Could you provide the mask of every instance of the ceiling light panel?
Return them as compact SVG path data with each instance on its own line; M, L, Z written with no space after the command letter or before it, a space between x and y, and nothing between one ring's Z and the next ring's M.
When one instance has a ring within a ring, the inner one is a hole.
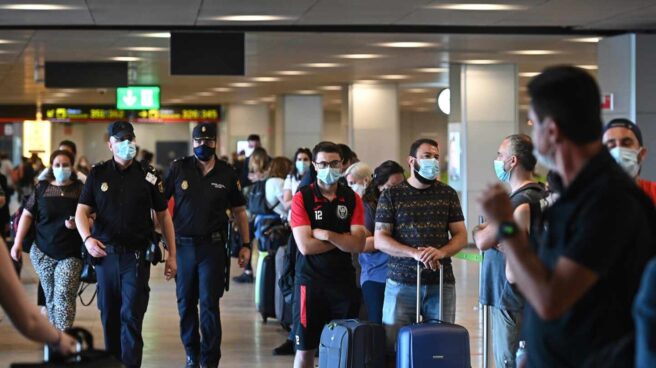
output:
M240 88L244 88L251 87L255 86L255 83L242 82L238 82L236 83L232 83L229 85L235 87Z
M437 46L437 44L428 42L416 42L407 41L403 42L393 42L381 43L377 46L396 48L422 48L433 47Z
M3 10L31 11L46 11L69 10L79 10L83 8L73 6L65 5L50 4L34 3L31 4L12 4L0 5L0 9Z
M524 10L528 8L525 6L510 4L481 3L450 3L448 4L442 4L430 5L426 7L432 9L445 10L472 11L511 11Z
M342 66L342 64L334 63L309 63L308 64L304 64L302 65L306 67L319 68L329 68Z
M561 53L559 51L551 50L517 50L513 51L510 51L507 53L515 55L534 56L538 56L553 55Z
M118 61L131 62L135 61L139 61L142 59L138 57L124 56L120 56L122 57L112 57L111 60Z
M256 82L275 82L283 80L281 78L273 77L256 77L251 79Z
M230 16L222 16L207 18L213 20L219 21L238 22L257 22L280 21L296 19L293 17L274 15L232 15Z
M447 68L431 67L427 68L420 68L416 69L416 71L424 73L438 73L447 72L448 70Z
M383 55L375 54L344 54L342 55L338 55L338 57L348 59L360 60L365 59L372 59L381 58L382 56Z
M288 70L286 71L278 71L276 74L288 76L295 76L304 75L308 74L308 72L295 70Z
M168 51L168 48L162 47L127 47L122 49L122 50L140 52L163 52Z

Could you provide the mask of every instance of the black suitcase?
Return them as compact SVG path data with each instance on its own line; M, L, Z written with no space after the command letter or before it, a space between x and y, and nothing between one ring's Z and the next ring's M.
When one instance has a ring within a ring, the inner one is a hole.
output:
M284 246L277 249L275 257L275 271L276 275L275 290L275 316L279 321L285 330L289 330L292 323L292 307L291 303L286 303L284 296L279 285L279 281L284 270L285 253L287 246Z
M471 368L469 332L462 326L441 321L443 312L443 287L443 270L440 266L440 279L439 296L440 300L439 321L419 321L419 291L421 279L421 265L417 263L417 318L416 323L401 328L397 337L397 363L396 368L429 368L433 367L446 368Z
M64 357L52 351L46 345L44 348L44 361L40 363L17 363L11 364L10 368L60 368L77 367L81 368L85 367L92 368L121 368L125 367L121 362L106 351L98 350L94 349L93 338L90 332L81 328L70 328L65 332L75 337L80 343L80 351L70 356Z
M255 282L256 291L255 296L256 308L261 315L264 322L266 323L268 318L275 318L275 285L276 281L275 266L275 255L260 251L259 256L257 274Z
M319 368L374 368L385 367L385 352L386 346L385 331L382 325L354 319L347 320L335 320L326 325L322 331L319 350Z

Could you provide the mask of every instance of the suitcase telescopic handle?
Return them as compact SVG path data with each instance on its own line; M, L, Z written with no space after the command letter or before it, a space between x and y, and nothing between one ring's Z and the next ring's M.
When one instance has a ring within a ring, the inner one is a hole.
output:
M421 277L422 267L421 262L417 261L417 273L416 296L416 323L420 323L420 311L421 313L420 297ZM439 271L439 304L438 315L439 321L443 321L443 266L440 260Z

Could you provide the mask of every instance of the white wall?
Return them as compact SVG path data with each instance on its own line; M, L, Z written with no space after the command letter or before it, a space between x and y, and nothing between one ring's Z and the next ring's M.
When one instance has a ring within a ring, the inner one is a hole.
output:
M416 140L420 138L429 138L437 141L440 149L440 162L442 170L446 170L447 142L447 127L448 123L447 116L441 112L435 111L426 112L406 111L402 111L400 117L401 117L400 130L400 152L398 161L405 169L408 155L411 144Z
M341 115L342 115L340 111L329 110L325 110L323 115L324 117L322 133L322 137L321 140L326 141L330 141L336 143L341 143L348 144L348 138L343 128L342 124Z
M92 164L100 161L109 159L111 155L106 143L108 138L107 130L108 124L102 123L75 123L69 124L57 123L53 123L52 134L53 148L61 141L67 139L75 142L78 150L78 157L84 155ZM167 124L141 123L134 124L137 145L141 148L156 153L155 147L157 141L185 141L190 142L191 138L190 129L190 124L186 123L169 123ZM66 134L65 126L70 126L70 134Z
M268 104L246 105L235 104L226 106L225 123L227 128L226 131L228 136L227 143L229 148L227 152L232 152L236 151L237 140L246 140L249 134L259 134L264 148L268 151L272 149L274 144L273 132Z
M282 113L277 114L276 118L281 120L276 122L276 133L280 128L282 124L283 136L283 155L291 157L298 147L310 147L321 140L323 125L323 97L320 95L286 95L279 98L277 110Z

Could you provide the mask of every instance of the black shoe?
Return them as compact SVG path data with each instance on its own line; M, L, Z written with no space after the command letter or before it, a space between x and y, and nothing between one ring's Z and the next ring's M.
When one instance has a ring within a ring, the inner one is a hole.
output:
M198 368L200 367L198 362L197 359L194 359L188 356L187 355L185 368Z
M242 275L235 277L232 278L233 281L237 283L253 283L254 279L253 275L251 273L247 273L243 272Z
M292 341L291 340L287 340L279 346L273 349L272 354L275 356L285 356L294 355L294 346Z

